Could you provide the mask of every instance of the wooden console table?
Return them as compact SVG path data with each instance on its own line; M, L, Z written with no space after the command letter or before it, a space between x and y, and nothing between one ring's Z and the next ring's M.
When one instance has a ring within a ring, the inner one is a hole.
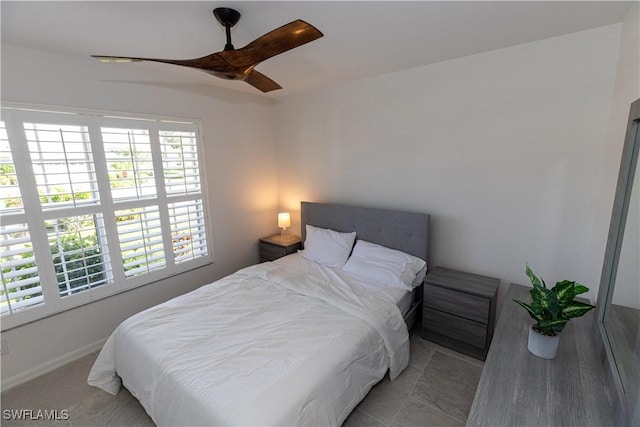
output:
M612 404L616 392L608 387L597 344L598 329L593 309L583 317L570 320L563 331L556 360L547 360L535 356L527 350L528 330L534 322L523 308L514 303L512 299L530 301L529 288L511 283L504 303L467 422L468 427L483 426L613 426L617 425Z

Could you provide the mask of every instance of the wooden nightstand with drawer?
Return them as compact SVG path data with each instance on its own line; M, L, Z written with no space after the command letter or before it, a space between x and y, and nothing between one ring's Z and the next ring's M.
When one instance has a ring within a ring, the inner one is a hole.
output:
M481 360L485 359L492 339L494 326L499 279L474 274L440 267L436 267L426 275L424 282L422 333L423 338L455 350Z
M301 249L301 239L297 236L292 235L288 238L283 239L281 234L275 235L259 239L259 244L260 262L271 261L275 260L284 256L295 252L299 249Z

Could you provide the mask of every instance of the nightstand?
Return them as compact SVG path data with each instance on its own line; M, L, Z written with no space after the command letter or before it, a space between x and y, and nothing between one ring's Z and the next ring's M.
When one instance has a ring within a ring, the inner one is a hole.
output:
M499 279L474 274L440 267L436 267L427 274L424 281L423 315L422 326L422 338L429 340L481 360L485 360L493 334Z
M300 237L291 235L288 239L283 239L280 234L275 235L259 239L260 241L259 246L260 262L271 261L275 260L284 256L295 252L299 249L301 249L301 241Z

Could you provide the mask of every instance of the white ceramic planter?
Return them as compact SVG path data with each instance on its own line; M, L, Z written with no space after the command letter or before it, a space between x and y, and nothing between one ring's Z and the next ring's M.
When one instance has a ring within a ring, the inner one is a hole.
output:
M552 359L556 358L560 337L559 335L553 336L549 336L541 334L535 331L532 326L529 330L528 345L528 349L532 354L545 359Z

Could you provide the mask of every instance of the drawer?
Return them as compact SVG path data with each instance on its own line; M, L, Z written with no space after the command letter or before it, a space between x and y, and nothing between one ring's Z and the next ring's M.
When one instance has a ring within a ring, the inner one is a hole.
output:
M287 250L286 248L261 242L260 247L260 258L268 260L274 260L287 255Z
M424 289L424 306L430 308L453 314L471 320L487 324L489 320L490 306L491 301L489 299L476 296L437 286L430 285L425 282Z
M447 336L480 348L485 348L487 340L487 325L469 320L433 309L425 308L423 311L423 329L430 330L439 334Z

